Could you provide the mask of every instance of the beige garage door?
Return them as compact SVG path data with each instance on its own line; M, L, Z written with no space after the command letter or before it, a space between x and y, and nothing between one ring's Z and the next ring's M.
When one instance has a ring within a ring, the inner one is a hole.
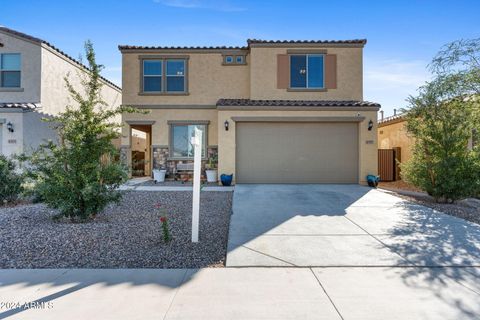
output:
M326 122L312 123L298 122L294 123L282 122L237 122L236 127L236 176L237 183L358 183L358 123L332 123Z

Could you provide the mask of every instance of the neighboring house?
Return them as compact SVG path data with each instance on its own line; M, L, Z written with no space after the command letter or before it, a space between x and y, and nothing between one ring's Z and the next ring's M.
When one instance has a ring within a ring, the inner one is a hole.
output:
M401 114L397 114L396 110L394 110L394 115L384 118L382 111L382 116L378 122L378 126L377 130L378 134L378 149L395 149L394 155L397 162L402 163L408 162L411 158L415 141L413 137L407 133L405 113ZM474 131L466 146L471 149L476 145L478 138L477 134ZM397 171L394 180L400 179L399 168L396 164L394 171ZM379 163L379 171L382 171L385 166L389 167L389 164Z
M87 71L85 66L80 63L45 41L4 27L0 27L0 153L7 155L31 152L47 139L56 140L56 134L42 118L49 118L65 110L66 105L76 106L71 100L65 85L64 77L68 75L72 84L81 91L80 79ZM121 89L107 80L102 78L103 86L102 93L103 99L112 107L120 106L121 100ZM120 122L120 118L115 120Z
M382 118L378 121L378 149L389 149L400 148L400 156L398 159L400 163L406 162L412 157L412 150L414 143L413 137L407 134L405 114L396 114L395 111L393 116Z
M132 164L132 129L145 131L147 138L147 153L151 153L152 160L148 168L166 168L168 177L172 177L179 163L188 163L193 161L193 149L188 140L195 126L204 131L204 146L202 154L204 164L211 156L218 155L218 173L233 174L236 183L366 183L366 174L377 174L377 146L376 127L379 104L363 101L363 69L362 52L367 40L325 41L278 41L248 40L247 47L171 47L119 46L123 60L122 70L123 104L149 111L149 114L123 114L122 148L125 159Z

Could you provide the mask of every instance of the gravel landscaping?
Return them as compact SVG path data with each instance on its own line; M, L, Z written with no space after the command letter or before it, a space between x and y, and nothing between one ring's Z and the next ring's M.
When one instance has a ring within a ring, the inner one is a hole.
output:
M385 184L380 187L393 193L397 196L406 200L426 206L446 214L453 216L478 224L480 224L480 200L471 198L459 201L452 204L446 203L438 203L430 196L425 193L409 190L395 189L386 187Z
M202 192L201 197L200 224L200 241L194 245L191 241L191 192L149 192L131 191L126 193L119 204L111 205L92 222L82 223L72 223L68 221L55 222L51 219L57 212L41 204L23 205L0 209L0 268L181 268L224 267L232 200L232 192ZM166 245L162 238L159 210L154 207L158 202L166 209L171 233L173 240Z
M147 181L134 185L137 186L190 186L194 185L192 180L186 181L176 180L168 180L163 182L159 182L155 183L154 180L147 180ZM212 183L204 182L203 181L202 186L214 186L219 187L218 183Z

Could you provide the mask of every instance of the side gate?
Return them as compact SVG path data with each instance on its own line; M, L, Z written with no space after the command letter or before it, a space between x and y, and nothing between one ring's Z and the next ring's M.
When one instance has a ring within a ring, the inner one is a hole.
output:
M391 149L378 149L378 173L380 177L380 181L395 181L400 179L400 171L398 165L397 160L400 161L400 148L395 148Z

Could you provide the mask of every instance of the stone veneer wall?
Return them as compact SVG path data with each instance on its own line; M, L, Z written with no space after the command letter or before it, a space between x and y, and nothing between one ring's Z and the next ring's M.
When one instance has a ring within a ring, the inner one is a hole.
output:
M152 146L153 160L153 169L167 169L166 178L169 179L174 179L174 171L177 163L192 163L194 160L169 160L169 146ZM207 160L202 160L202 178L206 178L204 173L206 164L208 163L208 159L213 156L218 154L218 150L217 146L207 146Z
M128 166L128 152L130 152L130 148L122 146L121 148L120 146L120 162L125 165Z

